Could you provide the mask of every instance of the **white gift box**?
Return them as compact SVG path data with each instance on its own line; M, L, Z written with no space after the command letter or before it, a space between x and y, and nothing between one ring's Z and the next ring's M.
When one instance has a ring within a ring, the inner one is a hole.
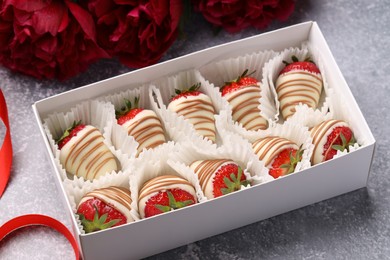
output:
M36 102L33 108L46 148L50 162L53 166L56 184L61 193L73 225L73 231L79 243L84 259L127 259L140 258L152 255L246 225L314 203L361 188L366 186L375 146L375 140L345 80L338 67L316 22L306 22L300 24L214 47L95 83ZM270 50L277 52L293 47L299 47L304 43L309 44L318 50L329 86L333 88L335 95L342 96L345 109L349 110L352 128L358 132L358 140L361 146L348 153L339 154L336 158L275 180L255 185L240 191L170 212L109 229L88 234L81 232L78 221L73 211L74 206L67 194L60 171L56 165L55 156L52 151L50 141L44 129L44 119L54 112L65 112L78 103L148 84L153 81L185 70L198 69L210 63L261 51Z

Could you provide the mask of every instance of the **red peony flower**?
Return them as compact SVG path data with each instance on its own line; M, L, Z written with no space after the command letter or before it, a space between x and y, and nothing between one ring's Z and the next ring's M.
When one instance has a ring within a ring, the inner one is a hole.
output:
M263 29L268 26L271 21L275 19L282 21L286 20L293 11L295 2L294 0L263 0L265 1L253 0L244 1L236 0L191 0L196 10L201 12L207 21L215 25L223 28L227 31L232 33L237 32L247 27L252 26L259 29Z
M0 0L0 63L9 68L15 71L21 72L39 78L54 78L65 79L75 75L84 70L93 62L100 58L109 57L107 53L96 44L96 36L95 27L91 15L77 4L67 0Z
M98 33L97 38L99 45L101 46L113 56L118 56L121 62L127 66L136 68L145 66L156 63L175 40L177 36L179 22L182 11L182 0L135 0L131 1L115 0L88 0L85 6L93 16L96 23Z

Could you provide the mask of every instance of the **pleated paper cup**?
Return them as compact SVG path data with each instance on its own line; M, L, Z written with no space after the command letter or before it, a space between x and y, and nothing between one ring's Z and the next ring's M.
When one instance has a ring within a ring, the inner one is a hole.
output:
M68 174L60 161L60 151L55 141L57 139L61 137L62 133L74 123L81 121L83 124L95 126L102 134L104 139L104 143L113 154L115 157L120 170L106 173L107 174L116 174L126 169L129 165L129 159L127 155L118 150L113 146L111 138L114 117L113 106L110 104L101 102L96 100L94 101L86 101L76 105L76 106L69 109L68 112L63 112L50 114L44 121L43 126L49 141L50 146L53 152L56 166L59 171L62 180L69 179L74 179L85 178L76 176L77 175Z

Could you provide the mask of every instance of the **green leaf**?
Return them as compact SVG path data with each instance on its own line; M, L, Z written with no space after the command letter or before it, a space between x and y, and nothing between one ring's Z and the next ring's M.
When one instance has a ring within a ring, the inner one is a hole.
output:
M332 145L332 149L342 151L346 150L345 149L345 147L341 145Z
M300 60L294 55L291 57L293 62L297 62Z
M158 205L155 205L156 208L163 212L168 212L172 209L171 208L170 206L165 206L157 204Z

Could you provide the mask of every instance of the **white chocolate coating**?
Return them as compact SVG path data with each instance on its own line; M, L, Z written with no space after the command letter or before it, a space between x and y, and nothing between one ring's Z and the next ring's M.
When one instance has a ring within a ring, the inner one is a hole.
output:
M241 124L245 129L250 130L256 131L260 129L265 130L268 126L267 120L260 115L260 111L258 107L260 104L261 91L260 87L260 83L256 84L258 85L249 86L242 88L226 94L225 97L229 103L232 109L232 115L234 120Z
M129 190L121 187L112 186L107 188L97 189L88 193L84 195L80 202L78 207L83 203L88 200L96 198L111 206L117 210L125 216L127 220L127 223L135 221L130 214L131 208L131 204L132 200L131 199Z
M145 148L147 149L154 148L166 142L164 132L160 121L154 111L150 110L143 110L130 120L124 123L122 126L125 127L129 135L134 137L134 138L139 144L137 151L137 155Z
M298 145L288 139L275 136L271 136L269 137L263 138L256 141L252 144L252 147L257 156L258 156L259 160L263 161L266 166L267 167L271 166L276 156L281 152L286 149L291 148L298 150L299 149Z
M194 127L197 133L198 134L214 142L216 141L216 136L215 121L214 117L215 111L212 103L210 98L206 94L201 93L200 95L194 96L181 97L170 102L168 109L174 112L188 120Z
M276 85L276 90L280 104L280 109L284 119L286 119L295 113L295 106L300 103L305 104L314 109L317 108L322 90L323 86L322 78L321 74L311 72L302 70L294 70L282 74L277 78Z
M334 128L339 127L345 126L348 127L348 125L346 122L339 120L335 120L331 120L325 121L312 128L310 131L311 136L313 139L314 148L313 153L311 159L312 164L314 165L324 161L324 145L325 145L327 141L328 135L330 135L334 129Z
M195 189L190 182L180 177L172 175L162 175L164 176L159 176L152 179L146 182L142 187L139 193L138 203L138 207L141 218L145 218L145 209L146 203L150 198L154 196L160 192L163 192L172 189L180 189L185 191L191 194L194 198L196 203L196 194Z
M210 199L214 198L213 185L214 179L216 174L220 169L222 167L229 164L236 164L234 161L230 160L221 159L217 160L201 160L193 162L190 166L191 169L197 174L200 184L200 185L205 196L209 199Z
M117 171L118 167L116 159L109 149L104 143L104 138L97 128L87 125L72 138L71 138L69 142L64 145L60 151L60 161L68 173L81 177L87 180L91 180L96 179L108 172Z

